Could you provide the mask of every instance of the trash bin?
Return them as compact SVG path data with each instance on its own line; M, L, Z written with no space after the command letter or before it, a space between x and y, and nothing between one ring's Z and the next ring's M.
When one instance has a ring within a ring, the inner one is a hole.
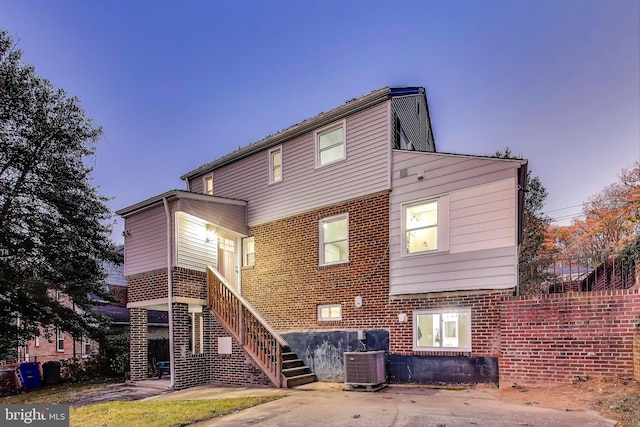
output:
M43 364L42 369L43 382L47 385L55 385L59 384L60 380L61 364L57 361L48 361Z
M40 381L39 362L26 362L19 365L19 369L23 383L24 389L35 388L40 388Z

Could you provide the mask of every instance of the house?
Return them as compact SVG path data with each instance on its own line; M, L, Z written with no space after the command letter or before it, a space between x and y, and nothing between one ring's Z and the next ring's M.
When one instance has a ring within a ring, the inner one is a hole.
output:
M83 359L99 353L99 343L86 337L75 338L63 330L59 329L52 329L48 337L43 329L41 334L28 342L18 349L18 362L31 361L38 361L42 363L49 361L58 361L70 359ZM129 311L126 307L127 301L127 281L124 276L124 268L122 264L116 265L108 263L104 266L107 274L105 281L106 290L114 297L114 302L108 302L92 295L91 297L96 303L94 312L108 317L111 323L110 335L124 335L128 340L129 332ZM148 318L150 347L161 347L168 339L168 324L166 311L157 311L149 310L147 314ZM51 296L68 307L74 307L71 299L62 292L54 292ZM121 254L125 251L122 245L118 250Z
M289 386L311 379L344 381L343 353L362 350L383 350L390 382L497 382L500 351L499 301L517 290L519 237L526 161L436 152L425 89L420 87L386 88L353 100L233 152L183 175L187 189L169 191L117 211L125 220L125 275L128 281L131 316L131 374L134 381L146 378L146 310L169 310L172 388L183 388L210 382L242 385L256 383Z

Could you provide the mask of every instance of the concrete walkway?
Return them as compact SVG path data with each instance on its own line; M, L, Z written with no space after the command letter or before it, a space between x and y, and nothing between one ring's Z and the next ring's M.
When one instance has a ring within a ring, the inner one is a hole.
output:
M292 389L254 388L247 387L239 388L216 387L211 385L195 387L187 390L165 393L145 399L162 401L212 399L286 393L284 398L241 411L237 413L206 421L193 425L198 427L213 426L260 426L264 427L313 426L398 426L443 427L472 426L487 427L536 426L555 427L578 426L590 427L613 426L615 422L603 418L594 411L563 411L506 403L495 398L485 390L479 389L451 390L432 389L415 386L392 386L374 393L368 392L346 391L348 387L343 384L318 382Z

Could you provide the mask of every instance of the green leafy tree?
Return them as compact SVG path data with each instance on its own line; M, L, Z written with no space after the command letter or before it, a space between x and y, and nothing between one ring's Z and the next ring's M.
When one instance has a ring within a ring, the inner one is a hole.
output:
M524 189L524 202L522 223L523 227L519 258L519 290L521 294L533 294L541 292L540 284L545 280L544 263L549 258L545 244L546 233L550 223L550 218L542 213L548 193L538 176L532 178L531 171L527 171ZM520 155L513 155L508 146L504 152L497 152L494 157L510 159L522 159Z
M92 169L84 163L94 153L95 145L101 135L101 129L94 126L81 107L77 98L67 96L64 90L55 87L47 80L37 75L33 66L22 63L21 54L6 31L0 30L0 359L7 359L17 347L38 334L41 327L51 334L52 328L59 328L75 337L99 337L102 320L93 314L91 294L108 298L103 287L105 262L120 263L116 249L109 237L112 229L111 214L105 203L107 199L100 195L91 182ZM55 296L56 291L64 293L67 304L59 302Z

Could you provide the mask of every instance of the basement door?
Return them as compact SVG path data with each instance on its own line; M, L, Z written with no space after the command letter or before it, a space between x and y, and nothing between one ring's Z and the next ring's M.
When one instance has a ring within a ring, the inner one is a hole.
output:
M237 246L235 237L221 236L219 238L218 260L220 272L234 289L238 291L238 269L236 248Z

